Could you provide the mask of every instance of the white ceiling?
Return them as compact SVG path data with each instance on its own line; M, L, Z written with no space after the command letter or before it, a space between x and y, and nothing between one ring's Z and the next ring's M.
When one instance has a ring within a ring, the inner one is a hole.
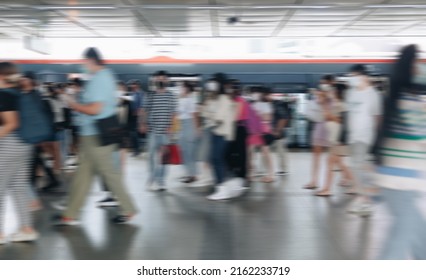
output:
M35 34L53 38L70 37L142 37L295 37L361 37L365 36L378 37L394 36L398 37L411 36L421 37L426 36L426 1L382 0L339 0L335 1L325 0L267 0L263 1L237 0L123 0L119 1L103 0L71 0L19 1L1 0L0 5L0 33L2 38L20 38L24 35ZM240 19L239 23L231 25L226 21L235 15Z

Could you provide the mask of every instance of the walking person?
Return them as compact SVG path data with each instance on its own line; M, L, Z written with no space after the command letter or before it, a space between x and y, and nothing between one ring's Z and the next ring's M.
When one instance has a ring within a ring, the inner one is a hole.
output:
M165 146L169 144L170 140L170 136L172 129L172 123L176 116L177 102L175 95L167 90L168 81L168 73L164 71L159 71L154 76L155 82L154 87L155 89L146 100L142 114L142 118L141 133L148 133L149 168L150 170L148 184L150 191L162 191L166 190L166 166L162 159L165 152Z
M278 171L275 173L279 176L283 176L289 174L289 163L288 154L287 141L286 128L288 127L290 118L290 112L288 102L281 100L272 100L273 109L272 134L275 139L273 146L276 152L278 160Z
M325 114L330 110L329 100L327 97L332 90L332 86L334 82L334 77L330 75L326 75L320 80L319 90L313 91L314 98L311 102L307 118L315 124L312 132L312 141L311 139L313 154L312 162L311 181L303 187L307 189L313 190L318 188L319 175L321 160L321 156L325 148L329 147L329 139L326 124Z
M30 208L30 195L29 190L30 186L29 177L29 171L32 146L24 142L18 135L17 131L20 125L19 120L19 94L16 88L18 86L19 76L17 68L14 64L7 62L1 62L0 65L0 164L0 245L5 244L8 240L4 235L4 223L6 200L6 196L9 192L12 197L18 217L19 231L10 237L12 242L18 242L33 241L37 239L39 235L33 227L33 223Z
M232 93L233 93L232 89L226 88L226 83L227 79L225 75L221 73L215 74L215 79L219 86L218 95L213 104L213 108L217 108L212 115L213 126L211 136L211 149L210 154L215 180L215 192L207 197L210 200L223 200L231 197L230 188L225 183L227 175L226 154L229 143L235 139L235 126L238 113L237 104L233 99Z
M199 170L198 180L191 185L194 187L203 187L210 186L214 185L213 174L210 157L211 146L212 130L215 125L215 122L213 118L216 110L215 101L218 95L219 87L218 82L213 79L209 79L205 85L205 89L201 104L198 106L200 114L202 127L202 131L199 140L197 148L199 154L200 168L196 169Z
M346 154L345 152L347 145L347 132L346 111L346 107L344 103L344 95L347 89L345 85L339 84L334 86L334 90L330 92L326 98L329 100L325 103L331 103L331 111L324 110L324 117L326 120L326 125L329 145L326 178L325 184L322 190L315 193L316 196L327 197L332 195L331 189L333 184L334 172L335 167L339 168L342 172L343 177L340 182L339 185L343 187L350 187L353 181L353 174L343 161L342 157Z
M54 220L56 225L74 225L78 223L79 212L83 205L93 183L95 176L100 176L114 196L119 202L122 212L111 221L117 223L124 223L128 221L135 215L137 211L126 190L123 181L121 166L115 158L117 154L118 144L112 144L104 145L103 133L99 122L115 115L117 104L116 84L113 72L106 67L97 49L93 48L88 48L84 54L84 62L86 68L91 75L91 79L87 83L83 92L80 97L81 103L71 99L68 100L69 107L74 110L80 113L80 160L78 168L72 180L68 199L66 209L61 215L56 216Z
M274 182L273 169L273 165L270 146L272 145L275 139L273 135L271 123L272 122L273 108L271 102L270 96L271 92L269 88L260 88L258 92L253 92L252 97L253 101L252 106L254 110L260 118L262 126L262 133L255 135L250 135L249 139L251 164L253 165L257 148L260 148L264 165L266 168L266 175L262 179L262 183L270 183ZM252 167L252 172L254 172L254 167Z
M30 176L30 180L34 193L37 189L36 185L37 177L37 172L39 168L43 169L45 177L47 181L46 185L42 187L42 191L53 191L59 189L60 185L60 182L50 166L46 163L43 157L43 152L42 145L37 144L33 146L32 158ZM41 99L41 94L36 88L36 78L34 72L25 72L25 73L21 80L21 93L27 95L34 95L35 98ZM46 116L49 115L48 108L46 108ZM52 119L50 124L53 128L54 123ZM40 204L34 201L33 205ZM36 197L34 197L37 201Z
M128 122L128 126L130 134L132 152L134 157L138 157L141 153L142 149L141 144L141 137L139 129L139 120L141 116L144 105L145 99L145 94L141 88L142 84L139 80L132 80L129 85L130 89L130 99L131 97L130 104Z
M195 92L191 84L185 81L182 86L182 90L178 102L178 118L180 122L179 144L182 152L184 166L186 170L186 175L181 182L188 184L191 184L197 181L197 174L196 149L197 139L200 137L201 133L198 117L197 102L193 92Z
M228 92L233 100L236 104L237 108L236 107L237 116L234 129L235 129L235 138L229 144L227 152L227 160L231 178L225 184L228 188L229 198L235 198L244 194L248 189L249 184L248 175L248 139L250 126L249 119L249 104L241 95L241 83L237 80L232 80L227 83Z
M426 148L425 143L426 137L425 124L426 114L425 110L426 104L425 98L421 95L425 91L417 89L426 87L426 66L420 60L419 51L415 45L409 45L403 48L394 66L393 74L391 78L391 91L385 103L382 128L378 138L378 149L376 149L377 166L373 184L382 188L381 194L393 218L393 221L382 248L379 259L396 260L415 259L426 260L426 221L422 212L422 207L425 203L426 171Z
M372 211L371 199L369 198L370 194L368 190L368 177L370 172L368 170L368 158L370 150L376 139L376 133L379 128L382 114L382 99L377 91L371 84L367 71L366 66L359 64L351 67L350 71L348 96L347 100L348 112L348 126L350 153L354 178L353 186L348 191L348 193L358 195L348 210L348 212L365 216L369 216Z

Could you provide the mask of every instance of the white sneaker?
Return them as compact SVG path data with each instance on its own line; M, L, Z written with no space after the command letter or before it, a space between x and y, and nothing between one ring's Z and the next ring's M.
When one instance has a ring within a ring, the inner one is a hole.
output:
M4 237L0 237L0 245L5 245L7 243L7 239Z
M188 185L190 187L203 187L210 186L214 185L214 183L213 179L209 178L201 178L201 179L196 181L196 182L193 183Z
M149 190L155 192L166 191L166 187L164 185L160 185L155 182L151 184Z
M207 199L216 201L217 200L225 200L231 198L231 195L229 189L230 187L226 185L220 185L218 186L217 187L215 193L207 197Z
M11 236L11 241L14 242L29 242L37 240L39 237L39 236L38 232L34 231L30 233L22 232L23 231L16 233Z
M349 213L358 215L362 217L367 217L371 216L373 209L372 205L368 203L364 203L360 204L356 204L348 208L347 211Z
M160 190L160 186L155 182L154 182L150 185L149 190L152 191L158 191Z
M55 209L56 210L61 211L65 211L67 207L66 202L64 201L60 201L58 202L53 202L51 203L51 207Z
M244 179L240 178L235 178L224 184L229 188L229 191L231 198L234 198L242 196L242 195L249 189L244 186Z

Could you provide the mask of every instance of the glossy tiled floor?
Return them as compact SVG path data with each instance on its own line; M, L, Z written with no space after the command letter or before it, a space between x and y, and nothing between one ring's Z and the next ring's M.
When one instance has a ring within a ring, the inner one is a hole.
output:
M114 213L94 207L96 201L105 197L99 187L95 186L82 212L82 225L78 227L54 228L49 223L50 216L55 212L49 205L50 201L60 200L59 196L43 196L45 209L36 215L36 226L41 234L41 238L33 244L10 244L0 247L0 259L259 259L369 259L374 258L381 244L389 219L385 213L383 205L376 205L375 215L369 219L361 218L345 213L345 209L353 197L344 194L344 189L335 187L336 195L330 198L316 198L312 193L301 188L309 179L310 157L309 153L292 153L290 158L291 164L291 174L270 185L257 183L245 197L226 202L210 202L204 198L212 190L187 188L182 185L175 179L182 174L180 167L171 167L169 174L169 191L165 193L153 193L145 190L146 172L146 164L144 159L129 159L126 174L126 180L130 191L140 210L140 214L130 225L111 225L108 220ZM7 225L7 233L11 233L15 228L13 209L8 206Z

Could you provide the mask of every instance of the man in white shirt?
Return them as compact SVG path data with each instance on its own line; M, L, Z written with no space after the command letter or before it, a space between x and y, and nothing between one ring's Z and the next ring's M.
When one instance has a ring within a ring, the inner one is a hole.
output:
M368 158L369 152L375 140L382 113L382 101L380 95L371 84L365 66L359 64L351 67L349 80L348 81L349 89L347 97L348 115L348 124L349 140L354 178L353 186L348 193L354 194L358 194L360 199L347 211L364 216L369 216L372 212L365 188L368 174L365 169Z

